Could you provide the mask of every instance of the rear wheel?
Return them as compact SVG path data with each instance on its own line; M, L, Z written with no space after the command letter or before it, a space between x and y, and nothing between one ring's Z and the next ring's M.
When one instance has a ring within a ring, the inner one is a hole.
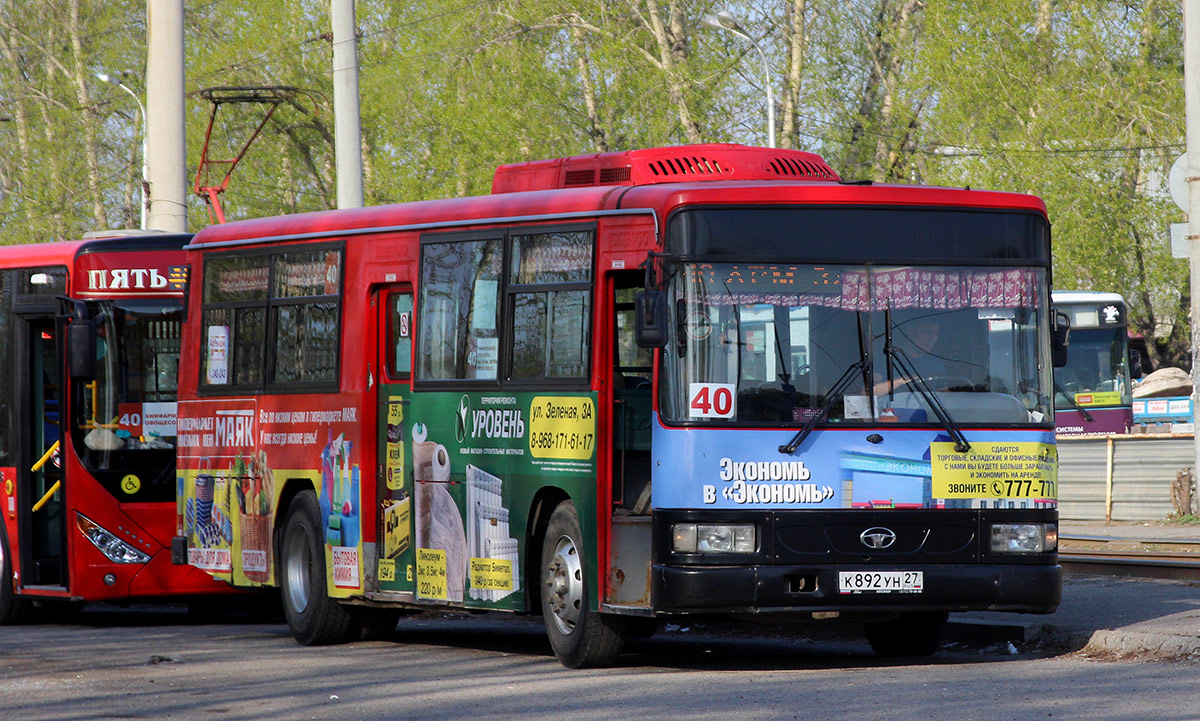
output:
M569 668L597 667L611 663L620 652L624 641L624 619L591 611L589 607L589 597L593 592L588 581L590 570L585 567L582 555L581 533L575 508L571 501L564 501L556 507L550 519L543 545L541 571L541 599L544 622L551 645L558 660Z
M326 592L326 569L323 537L318 503L315 492L305 489L294 498L289 508L279 551L284 612L291 632L298 642L306 646L335 644L350 640L359 630L354 614L350 610L329 597Z
M940 648L942 634L949 615L945 612L916 612L902 614L897 618L883 622L865 624L866 636L872 648L878 656L885 657L920 656L930 656Z
M6 531L0 522L0 625L9 625L22 623L29 615L32 605L30 601L16 595L13 584L13 578L12 565Z

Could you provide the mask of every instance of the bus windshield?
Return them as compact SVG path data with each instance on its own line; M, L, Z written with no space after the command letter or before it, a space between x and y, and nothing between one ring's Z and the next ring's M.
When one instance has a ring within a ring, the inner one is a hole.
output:
M93 472L138 473L144 481L173 476L175 440L177 369L180 346L181 304L173 300L109 300L89 304L89 312L98 320L96 379L80 386L78 402L73 404L72 426L75 448L85 466ZM163 493L174 494L174 483L164 484Z
M1036 321L1045 310L1044 269L1011 267L804 265L685 262L669 266L672 334L664 354L664 390L661 401L664 421L796 425L824 412L826 422L938 423L926 395L917 390L909 373L918 374L958 423L1033 424L1050 422L1048 336ZM889 336L893 354L886 353Z
M1131 401L1131 392L1126 363L1125 338L1126 330L1124 326L1115 328L1072 328L1070 336L1070 347L1067 366L1056 370L1055 409L1070 409L1082 405L1129 405Z

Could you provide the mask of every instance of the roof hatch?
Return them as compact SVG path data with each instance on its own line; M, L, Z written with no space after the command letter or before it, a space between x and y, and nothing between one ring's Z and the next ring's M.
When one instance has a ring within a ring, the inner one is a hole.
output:
M702 144L594 154L502 165L495 171L492 194L526 191L613 185L631 186L663 183L720 180L795 180L837 182L840 178L819 155L795 150L752 147L738 144Z

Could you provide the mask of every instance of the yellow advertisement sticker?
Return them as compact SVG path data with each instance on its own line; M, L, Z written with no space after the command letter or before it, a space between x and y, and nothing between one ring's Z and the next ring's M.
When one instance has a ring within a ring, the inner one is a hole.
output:
M411 503L409 497L401 500L383 500L384 512L384 556L390 559L396 557L408 548L410 541L411 515L410 510Z
M955 452L953 442L931 442L932 497L946 499L972 499L985 498L1054 500L1057 496L1057 450L1053 444L1034 442L973 442L968 453Z
M1076 404L1083 406L1100 406L1121 405L1121 393L1118 391L1103 391L1101 392L1089 392L1075 393L1074 398Z
M387 431L385 454L386 462L385 474L387 489L396 490L404 488L404 452L405 448L403 440L403 415L402 400L389 400L387 407Z
M513 591L513 563L509 560L471 557L470 562L471 587L482 590Z
M400 424L403 419L403 402L400 400L388 400L388 415L387 420L389 424Z
M417 553L417 596L423 598L444 600L448 599L446 550L418 548Z
M395 581L395 563L394 559L380 559L378 562L378 579L381 581Z
M590 397L580 396L559 397L549 396L535 396L531 402L530 417L529 447L531 456L540 459L588 460L593 456L596 440L595 405Z

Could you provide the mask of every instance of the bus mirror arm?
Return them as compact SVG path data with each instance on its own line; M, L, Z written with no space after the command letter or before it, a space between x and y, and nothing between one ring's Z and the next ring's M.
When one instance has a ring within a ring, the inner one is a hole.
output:
M1051 352L1053 368L1060 368L1066 366L1068 359L1068 354L1070 323L1069 317L1064 313L1057 311L1054 315L1052 330L1052 345Z

